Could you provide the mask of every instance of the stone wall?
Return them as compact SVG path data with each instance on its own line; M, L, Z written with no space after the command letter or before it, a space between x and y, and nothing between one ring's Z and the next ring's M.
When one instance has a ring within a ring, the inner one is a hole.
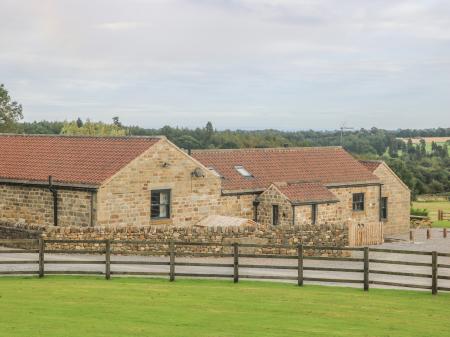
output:
M220 197L219 202L219 207L217 211L218 214L228 216L241 217L250 219L254 219L254 211L253 202L257 196L256 194L244 194L242 195L224 195Z
M273 225L273 205L278 205L279 221L279 226L285 227L293 225L292 217L293 215L292 206L289 200L273 185L272 185L262 193L258 198L259 202L258 209L258 217L257 221L262 224L267 225Z
M53 198L52 194L47 187L30 187L23 185L0 184L0 219L11 221L15 221L46 225L53 225ZM77 190L63 189L58 189L58 223L61 227L70 225L74 226L89 226L91 222L91 200L92 196L91 192ZM93 217L95 220L95 201L93 210L94 214Z
M381 163L373 173L383 182L382 191L382 196L388 198L388 218L384 221L384 231L385 235L408 233L410 226L410 192L407 186L389 169L385 163Z
M352 222L357 223L374 224L379 222L379 186L359 186L357 187L350 187L330 188L330 191L335 194L340 201L336 203L322 204L317 205L317 212L316 223L325 224L335 224ZM273 185L260 195L258 199L260 203L258 207L258 222L267 225L272 225L272 205L279 205L280 226L291 226L293 223L292 219L293 213L291 203ZM310 225L312 213L311 205L299 205L295 207L295 225ZM353 193L364 193L365 197L365 206L363 211L353 211L352 207Z
M410 219L410 227L413 228L431 228L433 223L429 217L425 216L411 216Z
M329 188L330 191L337 196L340 202L329 205L328 214L328 219L320 219L321 214L320 210L322 205L319 206L319 221L324 220L330 223L344 223L351 222L355 223L372 224L379 223L379 188L378 184L373 186L353 186ZM364 193L364 211L353 211L353 193Z
M107 226L85 227L52 227L37 225L0 223L1 228L10 227L24 231L42 232L45 239L91 240L145 240L162 242L166 244L131 245L119 244L113 245L114 251L118 253L132 253L138 251L156 252L167 251L167 242L171 240L187 242L211 242L228 244L234 242L264 244L293 244L336 246L340 247L348 245L348 230L346 225L324 225L280 227L266 226L258 224L235 227L207 227L187 226L177 227L168 225L148 226ZM180 246L178 251L186 253L201 252L227 253L222 246ZM102 246L100 244L48 244L48 249L82 249ZM253 250L256 253L289 253L296 254L295 249L291 251L269 248ZM5 232L0 229L0 240Z
M101 186L98 191L97 202L98 215L97 222L101 225L130 225L173 224L179 226L190 225L211 214L217 214L221 189L221 181L219 177L207 169L202 169L202 165L166 140L162 140L125 167ZM151 190L170 189L171 193L171 219L164 219L152 220L150 212ZM204 177L196 177L191 174L197 168L201 168Z

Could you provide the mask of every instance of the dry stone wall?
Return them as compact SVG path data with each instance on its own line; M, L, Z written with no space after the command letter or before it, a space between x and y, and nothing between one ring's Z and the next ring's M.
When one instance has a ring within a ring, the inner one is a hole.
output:
M0 223L0 239L9 232L4 228L11 228L25 232L29 231L34 233L41 232L44 239L81 240L142 240L162 242L159 244L116 244L112 247L116 253L131 254L136 251L153 252L167 251L167 244L170 240L188 242L203 242L225 244L236 242L245 243L268 244L294 244L333 246L341 247L348 245L348 228L344 225L313 225L282 227L265 226L260 224L248 225L236 227L208 227L186 226L178 227L166 225L152 226L107 226L85 227L52 227L26 224ZM186 254L199 252L228 253L227 249L220 246L179 246L177 251ZM56 244L48 244L48 249L83 249L95 247L102 247L102 244L69 244L60 243ZM268 248L259 248L252 251L257 254L275 253L288 254L296 254L296 249L291 250Z

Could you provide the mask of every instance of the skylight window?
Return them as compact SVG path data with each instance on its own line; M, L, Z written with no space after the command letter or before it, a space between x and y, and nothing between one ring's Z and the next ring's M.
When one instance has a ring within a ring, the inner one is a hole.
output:
M209 170L215 173L219 176L221 177L219 178L223 178L223 177L215 168L210 166L211 167L207 167Z
M235 168L238 172L239 173L244 177L253 177L251 173L246 170L243 166L235 166Z

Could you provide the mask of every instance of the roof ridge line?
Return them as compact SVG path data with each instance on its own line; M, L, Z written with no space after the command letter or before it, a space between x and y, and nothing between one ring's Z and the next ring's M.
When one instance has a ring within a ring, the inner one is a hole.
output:
M22 133L24 134L12 133L0 133L0 137L4 136L9 137L37 137L72 138L82 138L105 139L128 139L126 138L133 139L164 139L167 137L163 135L146 136L136 135L114 136L89 135L75 135L53 134L28 134Z
M296 147L281 147L259 148L249 148L227 149L198 149L192 150L192 153L201 153L224 152L232 152L236 151L243 152L249 152L253 151L257 152L262 151L260 152L271 151L286 151L286 152L290 151L301 150L324 149L343 149L343 146L305 146L301 147L300 145Z

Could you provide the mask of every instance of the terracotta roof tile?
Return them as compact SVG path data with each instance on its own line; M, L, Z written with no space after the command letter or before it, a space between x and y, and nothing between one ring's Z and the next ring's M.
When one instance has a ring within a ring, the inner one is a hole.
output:
M94 137L35 135L0 135L0 179L35 181L41 182L48 181L48 175L52 176L54 182L98 185L117 172L127 164L161 139L156 137Z
M369 171L374 172L379 166L382 162L383 161L369 160L359 160L359 162L365 166Z
M326 187L319 183L292 183L282 184L276 183L275 186L293 203L320 202L334 202L338 201L337 197L330 191Z
M289 181L312 181L324 184L380 182L377 178L360 163L341 147L305 147L301 148L278 148L256 149L210 150L203 150L193 151L192 155L205 166L214 168L223 178L223 190L261 190L267 188L272 182ZM252 174L252 177L243 177L234 167L240 165Z

